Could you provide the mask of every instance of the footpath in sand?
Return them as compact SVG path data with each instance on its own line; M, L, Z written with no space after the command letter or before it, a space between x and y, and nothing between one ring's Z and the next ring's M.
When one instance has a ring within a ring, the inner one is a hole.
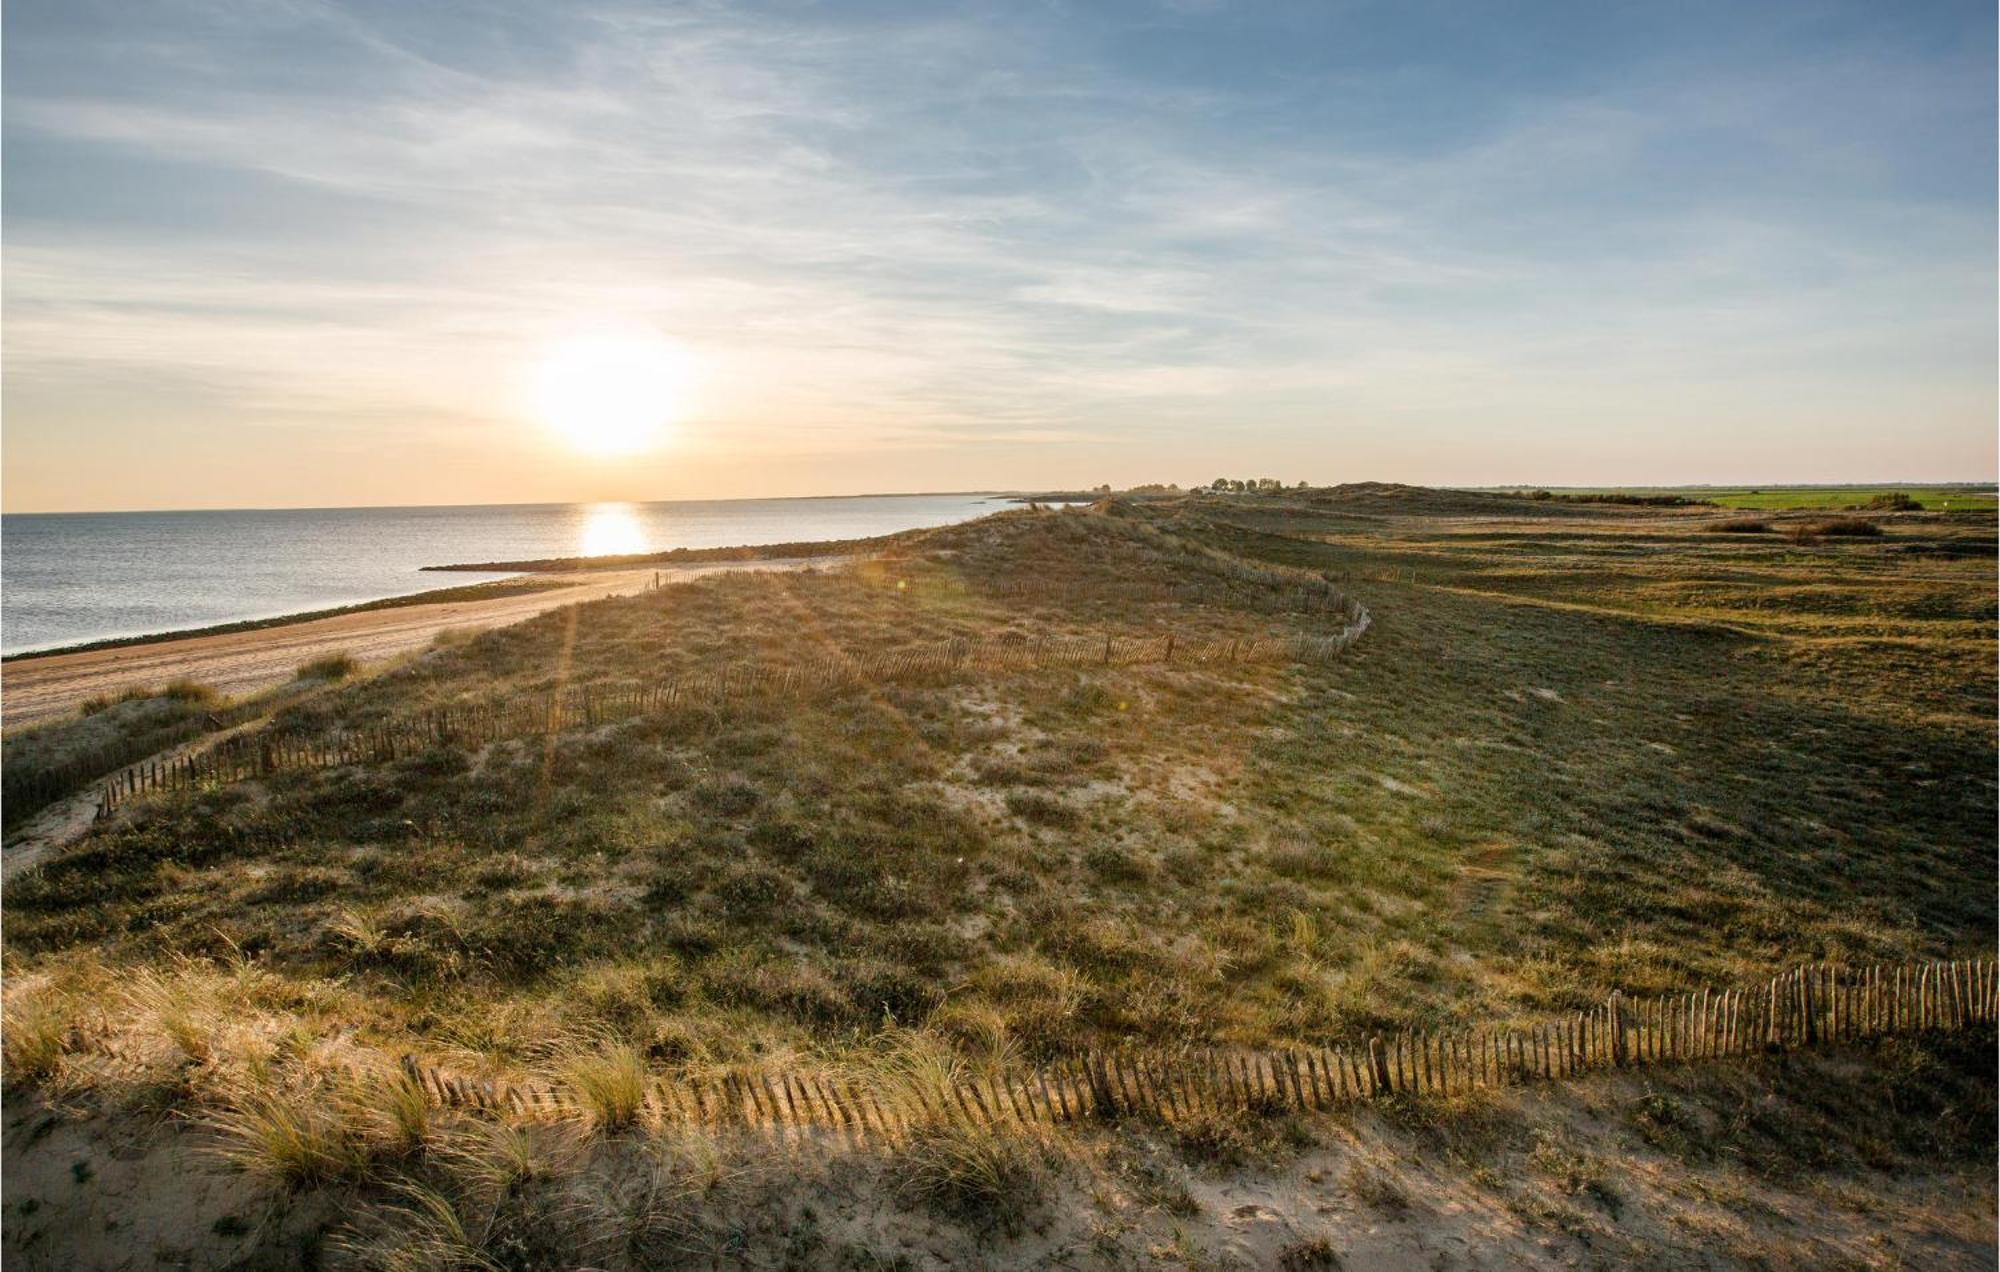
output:
M189 679L235 697L292 680L300 664L322 656L343 652L366 664L423 649L446 630L493 627L517 622L570 603L644 591L656 575L669 583L724 571L789 569L836 564L837 558L755 560L539 575L532 576L565 586L493 599L413 604L274 625L246 631L163 639L139 644L24 659L0 666L0 722L9 727L65 716L93 697Z

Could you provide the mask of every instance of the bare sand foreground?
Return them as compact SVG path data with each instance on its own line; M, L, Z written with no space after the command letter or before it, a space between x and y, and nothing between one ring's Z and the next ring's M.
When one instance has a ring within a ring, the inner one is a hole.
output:
M573 602L643 591L657 574L672 582L730 570L778 570L837 564L839 557L740 561L545 575L564 587L488 600L406 605L217 635L164 638L155 642L21 660L0 667L0 722L9 727L67 715L91 697L192 679L231 696L254 692L291 679L302 662L343 651L366 664L425 648L441 631L507 625Z

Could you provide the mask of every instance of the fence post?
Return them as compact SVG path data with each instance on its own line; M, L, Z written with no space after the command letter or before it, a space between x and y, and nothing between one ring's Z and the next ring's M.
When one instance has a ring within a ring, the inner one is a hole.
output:
M1627 1055L1622 1006L1622 993L1615 989L1611 992L1607 1005L1608 1022L1611 1046L1611 1057L1614 1067L1626 1067Z
M1373 1035L1368 1043L1371 1068L1375 1091L1379 1093L1393 1089L1390 1073L1381 1038Z

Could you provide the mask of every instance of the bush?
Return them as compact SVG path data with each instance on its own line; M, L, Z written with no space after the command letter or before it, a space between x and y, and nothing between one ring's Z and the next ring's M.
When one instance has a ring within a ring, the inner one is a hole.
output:
M1670 494L1652 495L1614 492L1594 493L1557 493L1544 489L1538 489L1524 496L1532 501L1645 507L1674 507L1707 506L1711 501Z
M1323 1235L1291 1242L1279 1251L1277 1265L1281 1272L1313 1272L1320 1269L1339 1269L1342 1264L1329 1239Z
M308 660L297 668L296 678L302 680L314 680L337 681L345 679L359 670L359 662L351 655L343 651Z
M1714 533L1769 533L1772 529L1770 522L1754 517L1733 517L1705 524L1702 529Z
M1154 871L1151 863L1128 848L1113 844L1096 844L1087 849L1083 856L1085 866L1100 880L1107 883L1139 884L1151 881Z
M1925 506L1906 492L1895 491L1876 495L1860 506L1870 510L1895 511L1921 511Z
M1797 523L1788 528L1788 532L1793 539L1800 542L1808 542L1824 537L1879 537L1883 532L1879 525L1861 518L1841 516L1814 519Z
M789 878L777 870L759 864L743 864L732 868L716 886L716 896L726 914L732 919L745 920L760 918L794 895L794 888Z
M879 1023L886 1017L902 1023L923 1020L941 1000L944 991L935 981L911 970L884 964L871 964L846 972L843 977L849 984L849 995L855 1010L866 1019Z
M1240 1118L1219 1111L1198 1110L1175 1121L1171 1125L1177 1148L1185 1159L1213 1168L1234 1168L1247 1164L1253 1157L1253 1144Z
M1061 799L1036 791L1016 791L1008 794L1005 803L1010 812L1033 825L1061 828L1072 828L1079 824L1081 819L1077 811Z
M197 705L212 703L219 699L219 695L213 687L186 679L178 679L171 682L151 696L172 700L183 703Z
M694 790L693 797L696 804L714 815L727 818L740 817L752 812L761 801L761 795L755 786L735 777L716 782L705 782Z

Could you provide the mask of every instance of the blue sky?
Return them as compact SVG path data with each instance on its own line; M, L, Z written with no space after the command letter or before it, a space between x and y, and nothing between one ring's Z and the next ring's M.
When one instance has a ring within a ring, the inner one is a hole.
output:
M1203 480L1218 473L1466 484L1993 478L1995 474L1995 30L1991 4L1369 4L615 5L16 0L5 7L5 498L8 509L440 502L777 494ZM568 333L606 324L654 333L684 351L697 380L663 446L608 460L563 445L532 409L531 368Z

